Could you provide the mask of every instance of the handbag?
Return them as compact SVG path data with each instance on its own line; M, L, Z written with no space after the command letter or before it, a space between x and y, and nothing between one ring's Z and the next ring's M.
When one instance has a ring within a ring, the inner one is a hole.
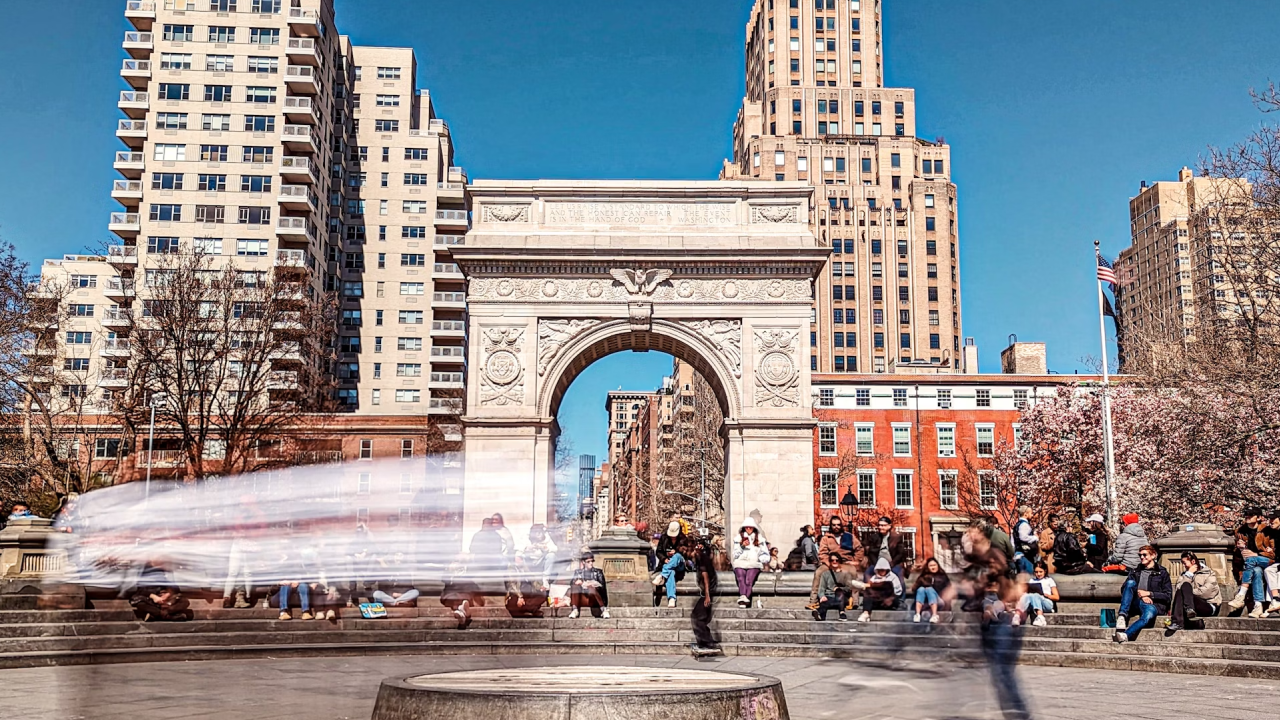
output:
M1113 629L1116 627L1117 619L1117 610L1108 608L1100 609L1100 627L1106 629Z

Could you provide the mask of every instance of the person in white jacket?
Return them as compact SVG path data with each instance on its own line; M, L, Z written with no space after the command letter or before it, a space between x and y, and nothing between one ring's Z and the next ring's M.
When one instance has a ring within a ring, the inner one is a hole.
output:
M870 621L872 609L895 609L898 605L898 599L903 593L903 586L901 581L893 571L888 559L880 558L874 568L873 574L868 578L868 586L864 591L862 600L863 611L858 620L862 624Z
M754 583L765 565L769 562L770 550L766 541L762 536L754 519L749 516L741 526L733 547L732 565L740 594L738 601L738 607L749 607L752 600Z

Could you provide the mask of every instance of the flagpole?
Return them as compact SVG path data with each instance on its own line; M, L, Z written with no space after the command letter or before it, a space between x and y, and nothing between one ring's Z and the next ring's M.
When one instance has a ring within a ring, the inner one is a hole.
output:
M1114 479L1114 453L1111 406L1109 392L1109 373L1107 343L1105 327L1105 299L1102 281L1099 277L1097 281L1099 309L1101 351L1103 383L1102 394L1102 425L1104 440L1104 468L1108 526L1118 531L1115 512L1116 498L1116 489ZM1101 268L1100 242L1095 239L1095 263Z

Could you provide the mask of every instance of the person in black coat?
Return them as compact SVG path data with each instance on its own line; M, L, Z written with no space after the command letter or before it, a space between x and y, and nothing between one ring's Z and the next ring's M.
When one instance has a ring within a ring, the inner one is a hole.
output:
M609 619L607 582L602 570L594 566L594 557L592 553L587 552L582 555L579 568L574 571L570 584L570 599L572 608L568 618L578 618L582 607L589 607L594 617Z
M1122 598L1117 620L1116 642L1122 643L1134 640L1142 629L1151 626L1158 615L1167 614L1173 593L1172 583L1168 571L1157 562L1158 553L1152 546L1146 545L1139 550L1139 565L1130 571L1122 590ZM1136 620L1130 620L1130 615L1136 610L1139 616Z

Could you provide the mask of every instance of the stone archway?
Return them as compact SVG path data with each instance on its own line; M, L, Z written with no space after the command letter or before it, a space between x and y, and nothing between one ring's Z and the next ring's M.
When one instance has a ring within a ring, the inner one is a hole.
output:
M580 371L602 356L624 350L661 350L691 362L716 388L726 417L726 513L732 526L754 514L768 538L782 542L812 520L812 431L809 344L813 281L829 254L808 230L813 189L800 183L670 182L482 181L472 186L474 224L463 245L452 250L468 281L468 391L465 431L464 525L469 537L483 517L500 511L518 538L532 524L552 520L555 415L565 390Z

